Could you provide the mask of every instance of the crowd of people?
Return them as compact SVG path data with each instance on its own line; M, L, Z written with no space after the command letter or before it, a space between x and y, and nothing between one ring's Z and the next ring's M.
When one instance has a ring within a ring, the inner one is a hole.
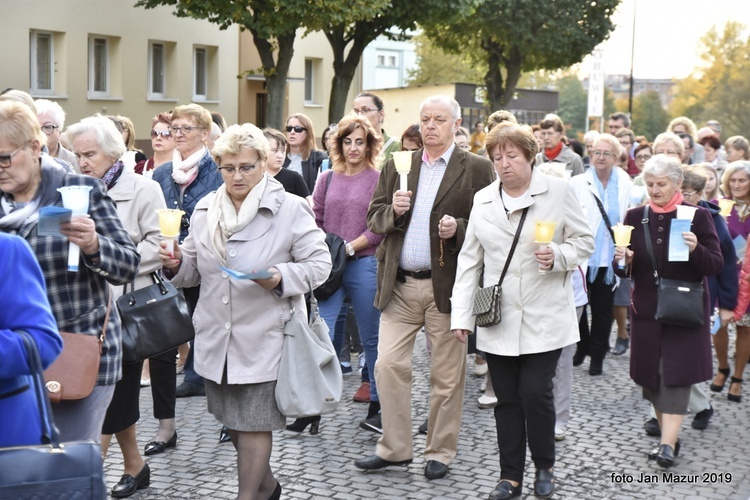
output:
M0 447L37 444L41 438L24 424L42 419L27 384L30 375L19 330L32 334L47 368L65 348L57 331L103 337L96 388L83 399L55 402L52 410L63 441L99 441L105 458L113 434L123 455L121 480L110 488L111 497L127 497L150 486L149 457L177 447L176 397L206 396L207 409L221 425L220 442L231 441L237 452L238 499L280 499L283 486L272 473L273 431L318 433L325 421L317 414L289 422L276 404L275 393L286 323L295 314L306 321L305 293L326 281L333 265L326 234L344 240L345 262L340 287L318 304L343 373L351 372L349 349L359 347L361 384L352 399L369 405L358 426L380 435L374 450L353 462L365 472L410 464L414 458L411 396L413 348L418 335L424 334L430 359L429 410L418 430L426 435L424 476L433 480L448 475L459 444L468 354L474 355L474 375L485 378L480 407L493 409L500 462L499 481L488 497L495 500L521 497L527 446L535 468L533 494L548 499L555 493L555 442L565 439L570 417L573 370L589 357L588 375L602 375L607 355L630 353L630 375L653 408L644 430L661 441L643 456L666 468L674 466L680 450L679 431L685 415L693 414L692 427L705 430L714 413L704 386L740 403L744 370L750 358L750 279L744 256L750 230L750 142L738 135L721 142L718 121L699 129L686 117L675 118L652 142L634 133L626 113L611 114L608 133L589 131L579 141L566 138L564 122L553 113L530 127L502 109L464 129L460 105L452 98L435 94L424 101L414 124L395 137L384 132L385 104L378 95L365 91L354 98L350 112L317 138L311 118L301 113L289 114L283 131L246 124L227 125L223 117L193 103L154 115L150 132L153 155L149 158L135 148L135 127L127 117L95 115L65 127L65 112L57 103L12 90L0 96L0 257L4 286L23 286L24 294L0 313L0 399L0 414L8 427L0 436ZM192 342L136 363L122 362L121 321L115 303L125 285L148 286L155 271L180 289L188 303L196 333ZM700 324L687 327L658 319L659 285L653 277L697 282L703 292ZM43 207L64 206L59 189L79 185L89 190L89 212L61 222L58 235L39 230ZM141 386L150 386L157 431L141 452L136 437ZM477 327L477 290L495 286L502 290L495 304L500 321ZM163 240L157 212L163 208L183 211L174 247ZM408 151L409 173L396 169L395 151ZM81 249L77 271L69 270L70 243ZM253 279L235 280L223 269L261 273ZM629 247L615 240L621 226L632 227ZM671 230L688 213L689 231ZM736 335L734 358L729 357L730 331ZM680 244L686 251L680 259L671 253Z

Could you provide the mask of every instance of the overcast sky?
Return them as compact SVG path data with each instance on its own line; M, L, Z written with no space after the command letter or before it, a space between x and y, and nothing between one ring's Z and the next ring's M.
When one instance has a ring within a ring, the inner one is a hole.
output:
M715 25L721 33L727 21L738 21L750 29L750 0L623 0L614 17L616 27L608 39L598 47L604 50L604 70L606 74L629 74L633 36L633 22L635 10L635 43L634 76L638 78L683 78L689 76L701 62L700 57L701 49L700 38ZM588 57L582 64L580 73L582 77L589 74L589 62Z

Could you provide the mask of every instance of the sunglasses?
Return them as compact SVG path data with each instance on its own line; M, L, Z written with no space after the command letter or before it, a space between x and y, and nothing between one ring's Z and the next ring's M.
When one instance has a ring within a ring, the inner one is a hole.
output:
M305 129L307 128L300 126L286 126L286 130L287 132L291 132L293 131L297 133L301 133L307 130Z
M151 132L151 136L152 138L156 138L160 136L166 139L171 138L172 134L169 130L160 131L152 130Z

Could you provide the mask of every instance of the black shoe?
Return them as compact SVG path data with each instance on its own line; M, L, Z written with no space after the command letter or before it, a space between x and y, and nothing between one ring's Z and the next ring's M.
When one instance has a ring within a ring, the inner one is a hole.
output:
M729 393L728 392L727 399L730 401L738 403L741 402L741 393L740 395L736 395ZM736 384L742 384L743 380L744 379L736 378L733 375L730 379L730 385L728 391L731 390L732 386Z
M582 351L577 350L574 355L573 360L573 367L582 365L586 357L586 354Z
M589 374L593 376L602 375L603 371L603 359L597 359L591 358L589 370Z
M110 495L115 498L123 498L131 496L139 489L144 489L150 487L150 469L147 463L144 465L140 472L134 477L125 473L120 480L112 489Z
M173 435L167 442L157 441L152 441L147 444L144 449L144 454L148 456L162 453L168 448L175 448L177 441L177 431Z
M279 482L277 480L277 484L276 487L271 495L268 499L269 500L280 500L281 496L282 488Z
M512 498L521 497L523 488L521 483L517 486L514 487L509 481L503 480L498 483L494 490L490 493L489 498L491 500L504 500Z
M381 413L379 413L374 416L370 418L361 421L359 425L360 428L366 430L382 434L383 433L382 426L382 420Z
M307 426L310 425L310 434L315 435L319 433L320 416L315 416L311 417L307 417L301 418L296 419L293 423L286 426L286 429L291 431L300 433L304 431Z
M721 385L710 383L710 391L719 393L722 392L725 385L730 376L730 369L726 368L722 369L720 367L717 372L724 376L724 381Z
M647 435L655 437L661 437L661 432L657 418L652 418L644 424L644 429Z
M657 459L659 452L660 446L660 442L648 455L648 460L653 461ZM674 457L677 457L679 454L681 446L681 442L679 438L678 438L675 445L674 452Z
M436 479L443 478L448 472L448 466L438 461L434 460L429 460L426 465L424 474L426 478L431 480Z
M420 434L427 434L428 432L428 419L424 419L426 420L419 426L418 430Z
M178 386L177 386L175 395L177 398L197 396L205 396L205 387L201 385L196 384L189 382L183 382Z
M222 426L221 431L220 429L219 443L231 442L231 437L226 426Z
M615 346L611 353L614 355L621 355L625 353L628 349L629 345L629 338L617 338Z
M662 443L659 447L656 457L656 461L658 465L662 467L667 468L674 466L675 462L675 453L671 446Z
M714 413L713 407L709 404L709 408L702 411L696 414L693 420L691 425L693 429L699 430L703 430L707 428L708 424Z
M553 474L552 470L542 470L544 469L536 471L534 486L534 495L538 498L546 499L551 498L554 492L555 488L554 474Z
M361 459L355 460L355 466L360 469L367 470L381 470L390 466L407 466L412 463L412 459L409 459L401 461L389 461L381 458L376 455L374 455Z

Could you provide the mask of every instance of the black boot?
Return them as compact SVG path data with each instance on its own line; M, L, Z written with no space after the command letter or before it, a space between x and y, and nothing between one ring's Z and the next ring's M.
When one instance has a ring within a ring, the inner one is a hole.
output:
M380 405L379 401L370 401L368 411L366 419L370 419L371 418L379 413L381 408Z
M311 417L307 417L301 418L296 419L293 423L286 426L286 429L291 431L300 433L304 431L307 426L310 425L310 434L318 434L319 430L319 426L321 417L319 416L315 416Z

